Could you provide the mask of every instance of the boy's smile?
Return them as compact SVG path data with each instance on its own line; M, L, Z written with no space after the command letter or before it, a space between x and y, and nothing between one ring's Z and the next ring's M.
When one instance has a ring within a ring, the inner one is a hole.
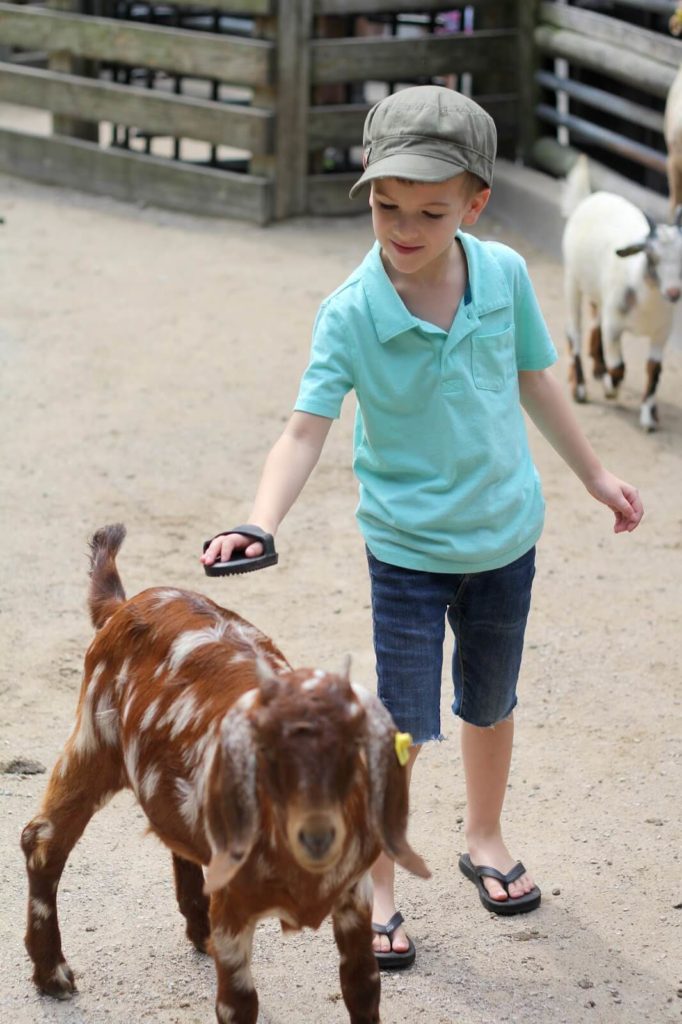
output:
M464 174L443 182L433 183L411 182L395 178L382 178L373 182L370 197L374 233L382 248L384 258L398 275L417 275L434 282L447 268L456 232L462 224L470 225L475 223L486 204L490 189L475 190L468 175Z

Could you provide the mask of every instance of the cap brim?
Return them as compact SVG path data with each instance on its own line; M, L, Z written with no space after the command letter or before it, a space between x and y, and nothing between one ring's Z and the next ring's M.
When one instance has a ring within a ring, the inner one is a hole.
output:
M404 153L390 156L372 163L349 191L349 198L355 198L364 187L379 178L397 178L427 183L438 183L460 175L467 169L451 161L440 160L436 158Z

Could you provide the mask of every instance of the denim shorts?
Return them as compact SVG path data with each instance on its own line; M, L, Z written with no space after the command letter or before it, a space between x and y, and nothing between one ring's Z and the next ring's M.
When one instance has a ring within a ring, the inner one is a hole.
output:
M446 618L456 638L451 671L454 685L453 713L474 726L491 726L508 717L517 703L516 691L535 567L535 547L504 568L465 574L434 573L403 568L380 561L367 551L371 585L373 623L379 697L392 715L399 730L411 733L415 743L441 738L440 717L441 682Z

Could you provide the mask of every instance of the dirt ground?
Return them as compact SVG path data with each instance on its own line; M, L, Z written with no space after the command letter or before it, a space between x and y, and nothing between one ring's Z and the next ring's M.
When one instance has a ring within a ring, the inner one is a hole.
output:
M278 535L279 567L233 580L208 580L197 562L202 539L246 518L264 455L290 413L318 304L360 260L370 243L369 219L305 220L266 229L136 208L0 177L0 442L2 454L0 557L0 762L25 757L50 768L71 727L83 655L91 634L85 606L87 537L102 524L121 519L130 531L119 562L128 594L157 583L199 588L272 634L293 663L336 668L352 653L354 679L373 684L368 588L362 545L353 520L355 489L350 467L352 401L332 431L320 465ZM644 376L645 349L634 340L627 346L629 376L618 404L606 403L595 388L578 417L608 466L641 488L647 517L634 535L613 536L610 514L594 503L542 439L530 431L548 502L520 693L517 740L506 813L507 840L538 878L545 897L538 913L508 920L488 916L455 865L462 846L463 780L447 682L443 694L446 741L426 749L416 769L410 837L434 870L431 882L400 876L400 903L419 951L415 968L383 980L382 1015L385 1024L422 1021L432 1024L634 1024L679 1021L682 1014L680 591L682 540L682 355L670 350L660 386L662 430L647 437L637 424L637 398ZM208 1024L214 1020L213 964L190 949L174 899L169 854L144 828L143 816L128 793L120 795L94 819L67 866L61 888L60 910L65 952L75 972L80 993L68 1004L37 996L22 943L26 886L18 840L21 827L36 812L47 776L0 774L0 1020L13 1024ZM254 969L264 1024L334 1024L345 1021L330 926L284 939L272 921L257 931ZM562 350L561 267L488 218L476 233L511 241L526 257L553 334ZM566 381L564 358L555 372Z

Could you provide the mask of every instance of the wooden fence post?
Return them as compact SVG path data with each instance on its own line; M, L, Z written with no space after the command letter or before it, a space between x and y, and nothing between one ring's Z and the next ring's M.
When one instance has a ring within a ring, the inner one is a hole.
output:
M254 91L254 103L275 109L274 156L252 160L253 173L267 174L273 180L273 217L278 220L305 213L307 204L308 146L308 118L310 102L310 46L313 16L313 0L278 0L276 17L256 19L259 34L276 41L275 79L272 87Z
M54 134L73 137L95 142L99 142L99 126L97 122L90 121L54 114L52 118L52 129ZM48 58L48 69L55 71L64 72L74 75L91 73L93 62L73 57L67 52L56 52L50 54ZM48 9L78 13L82 13L82 0L48 0L46 5Z
M532 164L532 150L539 133L538 119L535 110L539 93L535 78L535 74L539 64L539 58L534 36L538 18L539 0L517 0L518 52L518 66L517 77L519 102L518 106L519 114L518 128L519 155L525 164Z

